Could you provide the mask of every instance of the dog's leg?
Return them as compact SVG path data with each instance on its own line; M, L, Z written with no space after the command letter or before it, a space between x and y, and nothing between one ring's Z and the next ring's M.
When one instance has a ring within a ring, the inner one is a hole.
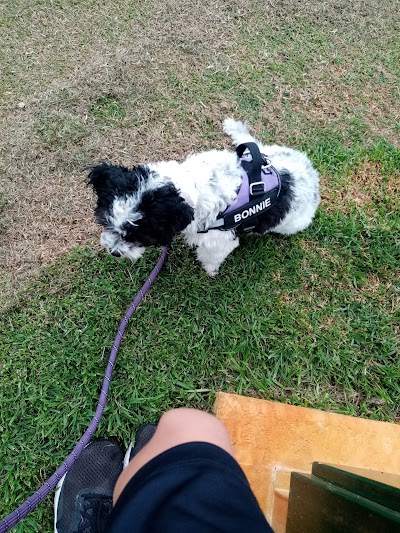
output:
M225 259L239 244L239 240L233 232L229 231L225 232L212 230L208 233L199 235L196 243L197 249L197 257L207 273L212 277L215 277L218 273L219 267Z
M259 143L259 141L252 136L247 127L245 123L238 121L231 118L226 118L223 123L223 130L232 140L233 144L235 147L243 143L252 142Z

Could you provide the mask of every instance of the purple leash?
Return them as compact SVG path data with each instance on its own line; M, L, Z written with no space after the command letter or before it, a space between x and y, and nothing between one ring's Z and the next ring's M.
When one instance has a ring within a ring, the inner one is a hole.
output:
M83 449L90 441L97 428L102 416L107 401L108 391L113 369L123 334L129 321L136 309L156 278L162 267L167 257L167 248L164 247L156 265L145 283L135 298L122 320L115 338L107 366L99 400L95 414L90 424L81 439L63 463L49 479L44 483L42 487L25 502L3 519L0 522L0 533L6 533L24 518L41 502L45 499L73 464Z

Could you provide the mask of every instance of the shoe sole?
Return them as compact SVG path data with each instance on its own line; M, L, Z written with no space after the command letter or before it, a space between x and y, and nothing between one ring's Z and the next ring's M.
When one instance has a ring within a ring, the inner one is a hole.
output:
M57 529L57 514L60 495L62 486L64 482L66 475L65 473L64 475L57 484L55 491L54 502L54 533L59 533Z
M130 459L131 451L134 445L134 443L131 443L128 448L124 457L123 464L123 469L125 469L128 465L130 461ZM56 533L58 533L57 531Z

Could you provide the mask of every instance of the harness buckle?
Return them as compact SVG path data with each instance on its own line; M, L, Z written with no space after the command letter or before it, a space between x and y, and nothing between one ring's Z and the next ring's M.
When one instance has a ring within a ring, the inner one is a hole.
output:
M262 155L262 164L261 169L264 174L267 174L272 164L269 158L263 154Z
M250 184L250 189L249 187L250 192L250 196L255 196L266 193L265 192L265 183L262 181L258 181L260 182L255 182Z

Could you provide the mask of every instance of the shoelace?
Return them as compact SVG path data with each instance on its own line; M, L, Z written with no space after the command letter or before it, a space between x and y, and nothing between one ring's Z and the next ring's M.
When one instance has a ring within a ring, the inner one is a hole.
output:
M107 519L112 509L112 496L108 496L96 494L88 494L90 495L81 496L81 501L79 502L80 512L80 521L76 533L105 533L105 527Z

